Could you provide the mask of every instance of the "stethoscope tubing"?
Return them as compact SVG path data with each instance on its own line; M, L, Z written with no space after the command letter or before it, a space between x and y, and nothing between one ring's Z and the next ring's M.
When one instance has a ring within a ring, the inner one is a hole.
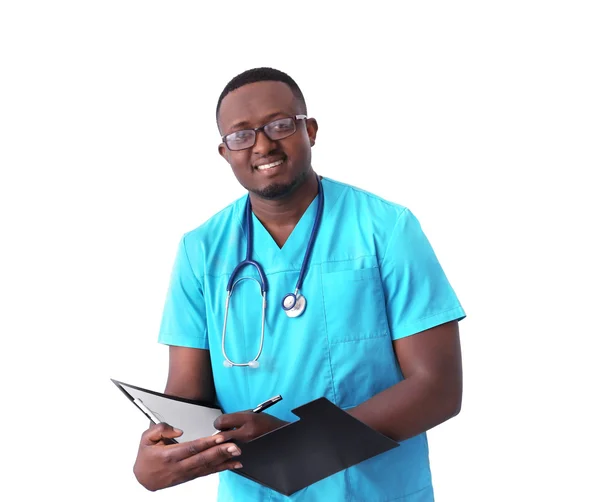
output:
M322 185L320 180L317 176L318 183L317 206L317 212L307 247L307 251L305 254L298 279L295 290L296 296L301 288L306 272L308 262L314 246L314 242L316 238L317 230L319 227L323 212L324 198L322 192Z
M252 362L257 362L262 352L264 343L264 336L266 313L266 290L261 292L262 300L262 310L261 333L259 349L253 360L247 363L235 363L228 358L225 348L225 338L229 307L233 289L238 282L249 279L258 283L262 291L262 287L258 280L252 277L242 277L233 283L231 290L228 290L225 309L224 320L222 335L222 352L228 367L236 366L240 367L245 366L250 366Z
M258 359L263 351L266 313L266 295L268 287L266 276L260 264L252 259L253 232L251 202L248 194L245 209L245 219L247 235L246 258L235 267L227 283L227 294L222 335L222 352L225 359L224 364L229 367L238 366L244 366L259 367ZM225 347L226 331L230 301L236 284L241 281L252 278L259 286L262 298L262 309L261 332L259 349L254 359L246 363L235 363L228 358ZM285 299L291 295L287 294L282 303L282 307L291 318L290 312L296 305L296 300L306 274L308 262L313 249L316 236L322 217L324 202L321 179L317 176L318 188L317 212L310 236L298 279L293 297L293 303L289 306L284 305ZM253 277L244 277L234 280L238 271L246 265L254 266L259 276L260 280ZM302 313L303 309L296 314Z

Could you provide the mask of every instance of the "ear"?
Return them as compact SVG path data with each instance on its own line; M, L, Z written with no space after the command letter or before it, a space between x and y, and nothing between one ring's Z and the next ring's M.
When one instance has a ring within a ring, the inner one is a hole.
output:
M308 134L311 147L314 146L316 139L318 128L318 124L315 118L310 118L306 120L306 124L307 132Z
M218 147L219 154L228 162L229 162L228 155L228 150L224 143L221 143Z

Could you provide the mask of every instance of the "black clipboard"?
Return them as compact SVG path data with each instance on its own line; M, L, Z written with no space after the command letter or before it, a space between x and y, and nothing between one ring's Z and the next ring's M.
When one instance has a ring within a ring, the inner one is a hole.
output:
M341 409L325 398L319 398L293 410L300 419L246 443L239 443L242 453L239 459L244 468L232 471L285 495L290 495L314 483L354 465L399 446L397 442L379 433Z

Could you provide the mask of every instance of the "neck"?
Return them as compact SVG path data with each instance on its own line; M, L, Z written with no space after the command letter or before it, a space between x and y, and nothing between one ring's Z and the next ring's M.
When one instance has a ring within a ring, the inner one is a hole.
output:
M273 200L264 199L250 193L250 197L252 206L252 211L271 235L281 248L306 210L318 193L318 182L315 175L312 171L303 183L299 186L288 196L281 199Z
M318 193L318 183L315 174L311 172L300 186L299 186L290 194L283 198L275 200L264 199L250 193L250 196L253 212L260 221L265 225L281 227L285 227L291 225L295 226Z

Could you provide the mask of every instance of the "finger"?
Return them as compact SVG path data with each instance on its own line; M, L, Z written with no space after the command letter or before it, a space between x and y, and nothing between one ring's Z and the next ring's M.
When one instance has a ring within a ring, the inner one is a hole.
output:
M225 430L242 427L249 419L252 414L247 412L237 412L239 413L224 414L220 416L216 419L214 423L214 427L219 430Z
M193 471L202 475L213 472L215 472L215 468L226 462L234 461L238 461L235 457L241 456L241 451L239 447L231 443L225 443L213 447L183 460L179 463L179 467L185 471Z
M201 465L191 468L187 465L183 469L180 464L176 474L176 484L179 484L200 477L228 470L234 470L241 469L243 466L239 460L230 460L219 464L208 466Z
M210 473L216 473L221 472L227 470L235 470L240 469L244 466L240 461L236 460L231 460L222 463L218 465L210 467ZM207 474L206 471L200 468L198 468L190 472L194 478Z
M242 427L232 430L223 431L222 434L226 442L232 442L230 441L239 442L237 441L246 442L251 439L250 428L248 427Z
M216 435L181 443L173 446L169 446L165 453L168 457L168 460L178 462L203 452L209 449L225 442L223 435Z
M161 423L152 426L146 431L142 434L142 438L141 443L148 446L153 445L157 443L162 439L169 439L181 436L184 432L179 429L174 428L166 423Z

